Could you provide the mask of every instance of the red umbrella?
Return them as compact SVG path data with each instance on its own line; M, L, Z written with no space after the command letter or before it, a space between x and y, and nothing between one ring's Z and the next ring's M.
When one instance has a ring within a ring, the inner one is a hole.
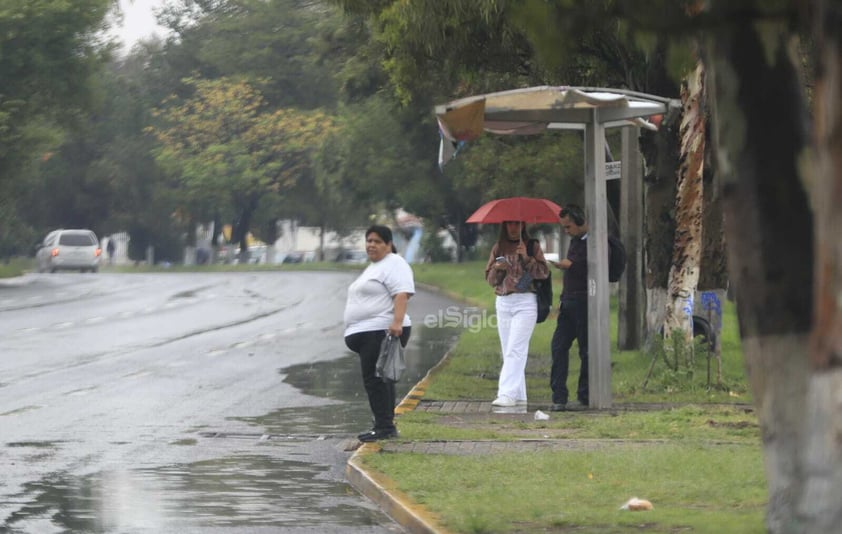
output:
M530 224L541 223L556 223L560 221L559 216L560 206L549 200L540 198L512 197L490 201L477 210L467 219L466 223L501 223L507 221L522 221Z

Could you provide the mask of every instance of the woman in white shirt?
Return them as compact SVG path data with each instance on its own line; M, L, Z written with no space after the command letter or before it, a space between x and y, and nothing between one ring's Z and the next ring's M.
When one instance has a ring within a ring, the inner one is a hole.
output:
M371 262L363 272L349 287L344 316L345 328L344 336L347 347L359 355L363 381L374 420L374 428L358 435L359 441L367 442L397 437L398 433L394 423L395 391L394 384L383 380L374 374L381 343L387 333L399 338L404 347L410 337L411 323L407 310L408 299L414 294L414 279L411 267L396 251L393 243L391 230L387 226L375 225L366 230L366 253Z

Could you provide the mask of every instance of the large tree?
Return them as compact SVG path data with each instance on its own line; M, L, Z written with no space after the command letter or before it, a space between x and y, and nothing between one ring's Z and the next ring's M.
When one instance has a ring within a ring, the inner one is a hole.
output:
M828 532L838 528L842 515L842 412L838 403L842 386L842 347L839 343L840 300L836 297L842 278L842 235L833 227L838 218L842 166L838 159L842 84L838 76L842 11L839 2L805 2L803 14L812 18L813 27L788 3L751 2L751 9L736 9L727 2L715 2L706 14L706 55L711 74L712 101L722 191L725 201L730 273L736 285L741 336L761 425L770 497L766 521L771 532ZM813 102L813 133L808 132L808 108L797 45L800 30L818 30L819 89Z
M336 33L341 24L339 11L327 3L311 0L179 0L167 3L161 20L180 37L170 51L197 64L195 68L206 78L235 77L264 80L261 92L267 103L272 106L308 109L334 106L337 96L337 86L332 73L340 63L324 47L325 42Z
M771 532L828 532L836 529L842 518L842 417L838 397L842 388L839 291L842 268L842 234L838 233L840 177L840 78L839 31L842 15L839 2L732 2L726 0L703 3L647 2L615 2L615 14L639 28L674 35L677 41L691 35L699 39L707 71L706 84L714 131L710 137L717 157L717 192L724 200L729 275L735 284L741 336L761 428L770 496L767 511L767 526ZM816 37L817 89L813 103L813 131L810 135L799 37L810 32Z
M22 181L34 176L34 168L40 161L50 158L81 111L87 108L93 97L90 87L91 77L102 65L106 50L96 35L104 26L104 19L113 0L80 0L72 2L57 2L49 0L33 0L24 2L4 0L0 2L0 197L4 198L0 207L0 255L24 252L25 247L33 229L29 221L8 199L27 195L28 187Z
M295 184L300 174L311 165L311 154L335 127L333 119L321 111L302 111L290 108L268 108L259 91L248 82L222 78L215 80L187 79L185 83L195 88L195 93L185 100L174 98L166 102L157 112L162 124L150 128L160 143L156 159L181 192L182 208L185 218L207 217L211 208L217 205L230 206L234 214L232 241L240 244L241 251L247 251L247 237L252 218L262 197L269 194L283 194Z

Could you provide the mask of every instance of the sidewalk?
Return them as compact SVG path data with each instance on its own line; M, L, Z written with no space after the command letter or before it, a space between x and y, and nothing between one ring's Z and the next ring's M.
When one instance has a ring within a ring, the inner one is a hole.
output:
M367 497L410 533L447 533L448 531L439 526L431 513L397 489L395 482L379 473L366 470L361 460L365 455L386 452L406 452L436 454L475 455L517 451L532 451L610 446L610 440L588 440L525 439L509 441L484 440L480 441L452 440L448 441L385 441L363 444L353 454L346 467L346 476L351 486ZM490 400L478 401L424 401L423 397L432 378L449 358L449 352L404 398L396 408L396 415L415 410L451 414L464 420L474 418L481 419L534 420L537 409L549 414L549 406L533 405L510 408L498 408L491 405Z
M438 523L432 513L400 491L394 481L377 472L367 470L362 461L366 455L382 452L396 452L445 455L480 455L513 452L534 452L552 450L595 450L618 446L627 446L631 443L640 444L665 443L664 439L536 439L534 432L524 434L524 438L503 441L491 440L436 440L420 441L390 440L360 445L346 464L346 476L351 486L367 497L410 533L448 533ZM492 407L490 400L452 401L427 401L423 398L430 381L449 358L449 352L402 400L396 409L397 415L415 410L445 414L459 424L470 426L500 422L534 421L538 410L554 418L560 415L550 413L549 405L538 403L512 408ZM631 404L614 404L610 410L586 411L595 417L616 415L617 412L659 410L682 406L681 403L635 403ZM747 404L744 409L753 409Z

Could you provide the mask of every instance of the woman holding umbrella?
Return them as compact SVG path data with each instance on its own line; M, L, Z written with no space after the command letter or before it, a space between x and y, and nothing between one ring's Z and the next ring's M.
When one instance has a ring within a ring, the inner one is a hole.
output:
M498 240L492 248L485 271L486 279L497 294L495 304L503 361L499 379L497 397L491 404L496 406L507 407L527 404L527 395L525 373L530 339L536 323L537 313L537 302L532 283L533 279L546 279L550 272L538 240L531 240L526 229L526 223L520 220L506 220L501 225Z

